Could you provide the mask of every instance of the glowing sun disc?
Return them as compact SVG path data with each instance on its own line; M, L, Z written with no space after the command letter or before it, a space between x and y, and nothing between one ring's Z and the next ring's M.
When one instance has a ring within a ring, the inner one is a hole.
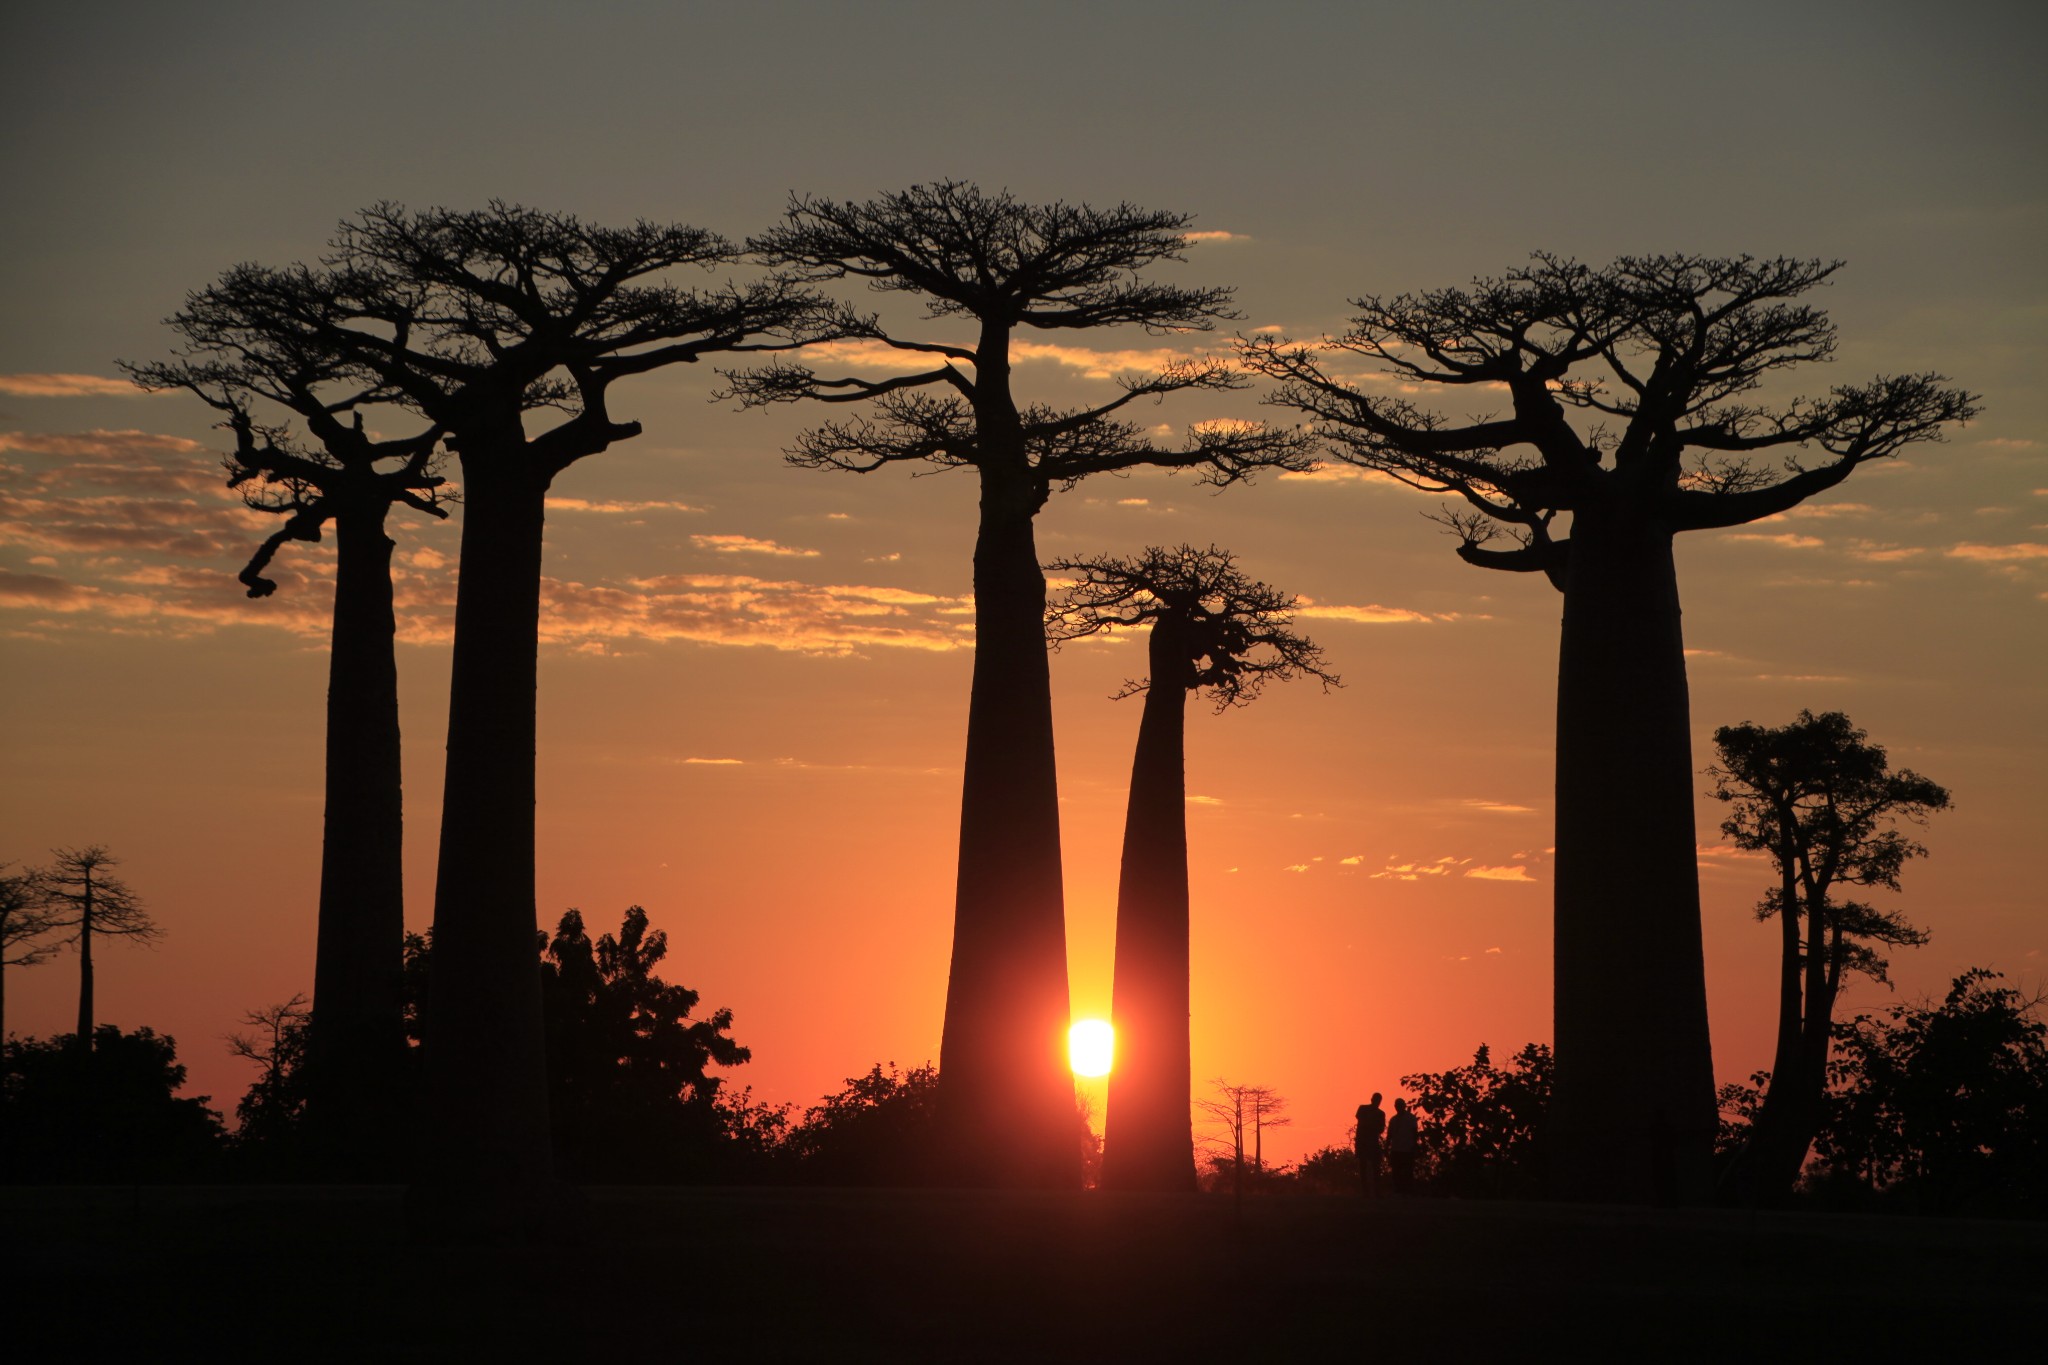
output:
M1114 1053L1114 1030L1108 1022L1101 1020L1082 1020L1073 1024L1069 1033L1070 1064L1074 1073L1083 1077L1102 1077L1111 1071Z

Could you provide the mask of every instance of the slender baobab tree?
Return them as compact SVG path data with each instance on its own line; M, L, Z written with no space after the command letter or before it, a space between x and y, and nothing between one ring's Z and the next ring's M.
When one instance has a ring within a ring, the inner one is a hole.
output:
M1460 289L1359 299L1352 330L1314 346L1261 337L1241 344L1246 365L1282 384L1272 401L1308 415L1339 459L1465 502L1442 516L1470 565L1545 575L1563 594L1557 720L1553 1172L1565 1195L1632 1201L1706 1199L1716 1119L1700 928L1689 711L1673 542L1680 532L1733 527L1786 511L1876 461L1974 415L1975 399L1932 374L1885 377L1811 398L1760 394L1778 370L1831 356L1836 334L1825 313L1798 300L1833 274L1839 262L1676 256L1622 259L1600 269L1541 254L1528 267ZM1331 362L1364 363L1408 389L1436 387L1505 406L1503 412L1458 423L1390 391L1354 388Z
M185 389L219 412L236 445L226 460L228 479L252 508L285 518L238 575L252 598L269 596L278 585L262 572L288 540L318 542L331 522L336 552L326 722L324 823L314 977L315 1003L306 1041L307 1121L325 1169L339 1175L384 1169L399 1128L397 1074L406 1044L402 1019L403 865L402 772L389 511L396 504L445 519L436 452L443 430L395 406L393 392L343 357L302 343L303 324L271 328L267 289L248 299L249 274L232 273L191 297L169 323L184 339L182 359L128 368L139 384L154 391ZM299 278L302 306L342 320L331 280L309 273ZM284 425L259 425L258 406L298 417L315 444L297 445ZM365 415L417 429L385 438L366 429Z
M1047 620L1051 639L1065 641L1115 629L1148 626L1149 677L1127 683L1118 698L1145 693L1129 792L1117 911L1112 1012L1119 1058L1109 1080L1101 1186L1114 1189L1193 1190L1196 1177L1191 1126L1190 941L1184 742L1186 699L1197 691L1213 697L1218 712L1253 701L1267 683L1305 675L1335 686L1318 646L1290 629L1295 600L1241 573L1227 552L1183 545L1175 549L1149 548L1138 558L1097 557L1054 562L1049 570L1079 576L1056 598Z
M811 296L780 278L688 290L660 278L682 268L717 268L736 261L739 250L710 231L676 224L604 228L567 216L496 203L481 211L415 211L383 203L344 223L320 269L239 269L228 278L261 327L341 363L427 421L459 459L463 513L426 1053L429 1072L424 1180L442 1186L534 1185L551 1178L533 887L536 666L545 500L553 481L573 464L640 433L639 423L613 420L608 403L614 382L716 352L770 348L815 314ZM528 425L552 412L556 417L538 432Z
M74 930L70 942L76 947L80 964L80 989L74 1045L81 1054L92 1052L95 1017L94 937L131 939L152 944L163 936L137 895L120 879L107 870L121 862L101 845L53 850L53 863L35 873L43 903L52 917L51 927Z
M1885 948L1920 946L1930 937L1899 914L1843 895L1845 888L1880 887L1897 892L1903 864L1927 850L1896 827L1899 821L1918 825L1950 804L1947 789L1910 770L1891 771L1886 752L1840 712L1802 713L1791 724L1775 728L1748 724L1719 728L1714 736L1719 763L1708 769L1714 797L1730 805L1721 831L1739 847L1767 854L1779 876L1756 907L1759 920L1777 919L1780 932L1779 1017L1770 1080L1733 1182L1748 1203L1773 1203L1789 1196L1823 1119L1834 1008L1847 973L1860 973L1887 983Z
M874 415L807 431L788 455L798 467L867 472L897 462L974 470L980 486L979 522L973 564L976 644L964 771L954 935L940 1065L940 1109L954 1178L972 1183L1069 1186L1080 1183L1072 1082L1064 1052L1069 1015L1054 746L1043 618L1047 594L1034 543L1034 518L1052 493L1092 475L1148 466L1196 469L1207 482L1226 485L1269 467L1302 467L1309 449L1300 434L1243 422L1197 423L1183 445L1167 447L1121 416L1128 405L1177 393L1238 388L1245 378L1220 360L1193 360L1119 382L1120 393L1097 406L1067 409L1019 400L1012 376L1017 332L1069 333L1131 324L1156 334L1207 330L1232 314L1229 289L1172 285L1144 278L1146 268L1182 257L1188 217L1129 206L1034 205L957 182L922 185L861 203L795 198L783 223L749 242L763 260L808 281L865 280L873 290L918 296L929 322L954 325L950 339L920 334L844 309L835 321L840 334L929 367L830 379L803 365L782 363L731 376L732 392L748 405L797 400L873 404Z

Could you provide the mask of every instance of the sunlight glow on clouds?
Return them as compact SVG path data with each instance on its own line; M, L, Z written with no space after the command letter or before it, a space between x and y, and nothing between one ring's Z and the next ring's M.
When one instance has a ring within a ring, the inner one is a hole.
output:
M1316 603L1313 599L1302 597L1295 613L1300 618L1336 620L1360 624L1427 623L1435 619L1425 613L1373 604L1358 606Z
M783 546L776 542L737 534L692 534L690 540L699 547L721 553L754 553L786 557L816 557L821 553L814 549Z
M1484 880L1533 883L1535 879L1529 876L1524 865L1495 867L1485 866L1472 867L1465 870L1462 875L1468 878Z
M706 508L675 501L641 501L597 500L551 495L546 500L546 509L550 512L583 512L601 514L630 514L654 511L666 511L684 513L702 513Z
M111 377L66 373L22 373L0 375L0 392L19 397L145 397L149 394L124 377Z

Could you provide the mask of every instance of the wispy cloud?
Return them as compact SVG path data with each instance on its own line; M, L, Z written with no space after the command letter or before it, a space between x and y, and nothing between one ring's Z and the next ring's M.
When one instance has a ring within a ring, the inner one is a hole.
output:
M820 552L814 549L784 546L776 542L738 534L694 534L689 538L697 547L720 553L749 553L773 556L805 558L818 556Z
M1191 347L1162 347L1101 350L1057 343L1017 340L1010 347L1011 364L1051 364L1081 372L1085 377L1099 379L1132 372L1154 372L1198 358L1203 352ZM804 363L816 370L915 373L935 370L948 363L942 355L897 349L878 341L856 339L821 343L805 348Z
M135 397L148 396L146 392L125 378L66 373L21 373L17 374L0 374L0 393L21 397Z
M1249 235L1217 230L1205 230L1186 233L1187 240L1194 243L1243 242L1253 240Z
M1536 809L1528 806L1481 799L1467 799L1463 804L1477 810L1496 813L1527 813Z
M576 512L611 515L625 515L655 512L700 513L708 509L676 501L591 500L582 498L550 495L545 503L548 512Z
M1725 536L1729 540L1769 544L1784 548L1799 549L1820 548L1826 543L1819 537L1790 533L1736 532Z
M1476 866L1465 869L1462 875L1468 878L1493 881L1518 882L1534 882L1536 879L1528 875L1526 867L1521 865L1511 866Z
M1301 598L1295 613L1300 618L1336 620L1360 624L1428 623L1435 619L1428 614L1407 609L1387 607L1376 604L1348 605L1320 603L1308 598Z
M1994 545L1963 543L1948 548L1945 553L1950 557L1985 563L2012 563L2048 559L2048 543L2023 543L2004 545Z

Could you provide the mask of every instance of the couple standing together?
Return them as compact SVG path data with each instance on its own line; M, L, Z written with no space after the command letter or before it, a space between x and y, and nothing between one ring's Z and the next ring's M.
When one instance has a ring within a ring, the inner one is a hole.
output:
M1394 1100L1394 1113L1389 1117L1380 1107L1382 1095L1375 1091L1368 1102L1357 1107L1355 1148L1359 1164L1362 1195L1370 1198L1379 1196L1383 1134L1386 1165L1394 1192L1406 1194L1412 1188L1413 1170L1418 1144L1418 1120L1403 1098Z

